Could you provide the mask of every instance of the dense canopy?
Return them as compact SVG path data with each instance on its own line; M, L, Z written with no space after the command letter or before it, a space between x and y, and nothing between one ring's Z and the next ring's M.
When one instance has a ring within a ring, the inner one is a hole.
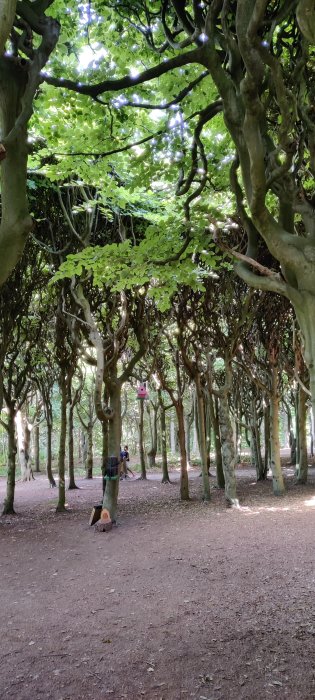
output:
M1 348L2 398L12 420L2 419L11 440L11 492L14 484L14 418L34 389L45 399L45 415L51 430L49 398L58 380L61 399L61 425L59 455L59 509L64 509L66 414L78 384L85 387L87 367L95 366L95 377L87 392L94 392L95 411L103 430L103 469L109 456L120 453L122 418L121 396L126 384L143 378L153 383L160 412L168 395L178 420L182 475L181 496L188 499L187 461L184 420L188 387L194 386L205 499L210 499L208 472L211 432L220 434L224 476L217 453L218 481L225 484L227 500L236 502L235 467L236 460L235 423L249 429L245 396L237 406L237 370L242 372L241 390L249 382L251 398L258 412L255 442L259 441L264 416L266 457L263 465L259 443L255 455L258 478L265 476L270 462L275 493L283 493L278 434L279 399L292 402L285 394L293 390L312 396L313 414L315 405L314 170L314 0L217 0L198 2L124 2L40 0L2 0L0 79L1 177L0 276L3 313ZM47 387L35 349L39 337L52 370ZM117 483L108 483L103 503L115 517L118 492ZM17 310L16 296L29 300ZM306 451L302 428L299 445ZM27 329L24 317L34 319ZM6 507L13 508L12 492ZM20 364L26 346L27 358Z

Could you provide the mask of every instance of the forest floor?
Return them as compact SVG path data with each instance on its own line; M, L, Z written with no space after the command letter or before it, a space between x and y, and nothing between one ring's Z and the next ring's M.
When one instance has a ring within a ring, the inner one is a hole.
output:
M121 483L118 526L108 533L98 533L88 523L93 504L100 501L101 479L78 479L79 490L67 492L69 513L55 514L56 490L50 489L43 474L30 483L16 485L16 516L0 517L0 700L210 700L315 699L315 546L315 469L311 468L308 486L293 486L293 468L285 467L287 494L279 500L272 495L270 481L256 484L252 469L238 469L239 509L227 508L221 491L213 488L210 505L201 501L201 480L196 469L190 473L191 502L179 502L178 472L172 474L174 485L163 485L155 473L145 482L131 478ZM5 492L5 479L0 479L0 502Z

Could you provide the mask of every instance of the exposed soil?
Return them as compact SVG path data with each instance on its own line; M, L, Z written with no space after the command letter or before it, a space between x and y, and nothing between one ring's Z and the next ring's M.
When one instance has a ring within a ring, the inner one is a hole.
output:
M291 469L285 469L288 491L281 500L271 494L271 482L256 484L251 470L240 470L238 476L241 509L227 509L221 492L213 488L211 505L200 501L201 480L195 471L191 476L191 502L182 504L178 499L178 485L162 485L155 474L146 482L130 479L121 483L118 526L109 533L97 533L88 523L92 505L100 500L101 480L77 480L81 490L68 492L69 513L55 515L56 491L48 488L46 477L39 475L33 483L17 485L16 502L17 516L0 518L0 589L1 593L0 700L93 700L187 700L206 700L315 699L315 555L314 544L315 518L315 473L312 468L307 487L294 487ZM4 478L0 482L0 501L6 488Z

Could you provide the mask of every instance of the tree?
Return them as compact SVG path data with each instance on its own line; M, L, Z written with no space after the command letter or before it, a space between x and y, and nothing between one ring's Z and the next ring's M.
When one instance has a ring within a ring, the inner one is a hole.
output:
M0 38L0 110L1 152L1 195L2 209L0 231L0 284L4 283L22 255L26 240L32 226L32 220L29 214L27 192L27 157L28 153L27 134L27 126L33 110L33 101L41 80L40 72L45 65L58 40L60 26L56 20L45 15L45 11L53 0L44 0L37 2L22 1L17 3L9 0L2 0L0 7L1 33ZM10 34L11 52L5 52L6 44Z
M17 445L15 431L15 421L18 411L24 406L32 381L32 376L37 360L37 350L42 332L43 322L43 317L38 310L38 303L43 288L47 283L47 271L45 267L45 262L32 242L14 271L12 283L3 285L0 294L1 326L0 359L0 375L1 397L5 401L7 416L0 421L7 431L9 448L8 462L7 492L4 507L4 513L14 513L14 500ZM26 452L24 444L23 460L21 464L23 479L29 472L29 456Z

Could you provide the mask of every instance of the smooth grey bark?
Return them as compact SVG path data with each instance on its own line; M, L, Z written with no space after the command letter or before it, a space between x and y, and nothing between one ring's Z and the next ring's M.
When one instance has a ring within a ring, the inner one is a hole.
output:
M236 485L236 477L235 473L236 457L233 429L231 422L227 392L222 391L219 400L218 408L221 443L223 467L225 482L225 498L230 505L238 505L239 503L237 498Z
M270 465L272 473L273 493L277 496L283 495L285 491L283 476L281 467L280 452L279 425L279 406L278 383L278 367L275 365L271 365L271 386L270 409L270 440L271 456Z
M103 479L103 488L105 487L106 483L104 479L106 472L106 467L107 461L109 454L109 430L108 421L102 421L101 426L102 424L102 468L101 468ZM103 495L104 497L104 493L103 491Z
M148 408L148 414L150 431L151 445L147 453L149 461L149 467L153 469L156 465L157 445L157 421L158 405L152 405L152 412L150 405ZM153 413L153 416L150 414Z
M165 408L164 407L161 392L159 389L158 393L160 409L160 417L161 439L161 443L162 465L162 483L170 483L170 480L168 470L167 447L166 422Z
M4 53L6 43L9 37L11 31L15 16L17 0L0 0L0 56Z
M191 464L191 430L194 423L194 405L192 401L192 408L189 414L186 414L185 419L185 427L186 443L187 463L190 468Z
M210 477L211 455L211 448L212 430L211 415L209 403L209 391L204 387L204 396L205 418L205 422L206 442L207 464L207 468L208 474Z
M34 451L34 469L35 473L39 473L40 471L40 432L39 425L35 425L33 428Z
M17 433L18 451L21 474L22 481L28 481L32 480L33 476L31 465L31 431L27 417L22 410L18 410L15 417Z
M6 495L2 511L3 515L14 514L15 477L16 473L16 465L17 443L15 433L15 417L16 413L14 404L7 406L8 412L6 427L8 438L8 469L7 474Z
M50 420L47 424L47 458L46 467L47 477L51 487L56 487L56 482L53 475L52 468L52 423Z
M141 473L140 477L143 481L147 479L146 468L145 454L144 443L144 400L139 399L140 404L139 409L139 421L138 425L139 435L139 451L140 463Z
M32 227L32 221L28 211L26 186L27 176L27 131L25 126L16 136L13 141L6 149L6 157L1 164L1 190L2 216L0 230L0 285L4 283L21 256L24 248L26 239ZM0 129L2 142L15 126L17 116L21 110L21 103L28 79L26 67L14 61L13 57L3 56L0 59Z
M291 453L294 460L295 467L297 467L298 459L299 459L300 445L299 419L299 391L298 386L295 391L295 436L292 447Z
M74 465L74 403L70 400L69 404L68 413L68 462L69 480L68 489L71 490L77 489L78 487L75 482Z
M198 417L198 428L197 432L199 439L199 448L201 459L201 465L203 488L203 499L208 502L211 498L210 493L210 487L208 465L208 456L206 438L206 431L205 408L204 398L201 383L201 377L199 372L195 371L194 379L196 388L196 399L197 409L196 414Z
M59 377L60 405L60 426L59 441L58 464L58 475L59 479L58 488L58 502L56 508L56 512L66 512L65 501L65 469L66 447L67 423L67 404L68 392L67 381L64 370L61 370Z
M170 421L170 448L171 452L173 455L176 454L176 447L175 428L174 419L172 415L171 414Z
M265 480L265 470L264 463L262 457L261 447L260 426L260 420L257 413L256 398L253 398L251 402L250 432L250 440L252 461L254 466L256 470L256 475L257 481Z
M86 471L86 479L93 479L93 423L89 422L87 428L87 435L86 433L87 441L87 447L85 467Z
M214 436L215 456L216 470L217 486L222 489L225 488L225 480L223 468L222 454L220 432L219 420L218 413L218 399L216 396L215 399L210 391L209 394L209 407L211 419L212 427L213 425Z
M302 387L299 385L298 394L298 428L299 442L298 461L296 467L296 483L307 484L308 472L307 437L306 432L307 406L307 396Z
M264 463L263 461L264 467L264 478L266 480L270 464L271 457L270 438L270 402L268 402L264 409Z
M1 162L1 210L2 215L0 229L0 286L4 283L22 255L27 237L32 227L32 220L28 212L27 191L27 157L28 153L27 132L27 125L33 110L33 100L41 82L40 72L45 65L59 38L60 26L58 21L44 14L50 2L36 2L30 3L18 2L19 27L24 29L20 37L24 42L25 27L29 27L27 38L30 42L31 60L19 60L8 52L0 57L0 132L1 147L5 147L6 157ZM4 46L9 34L14 18L16 7L14 0L0 0L0 46Z
M186 448L185 429L184 410L183 401L179 398L175 403L175 407L178 425L178 441L180 453L180 498L185 501L189 500L189 483L188 479L187 458Z
M80 432L80 450L85 470L86 475L86 479L93 479L93 425L90 421L84 422L78 411L79 418L83 427ZM106 460L107 458L107 451L106 453Z
M109 457L114 456L120 461L121 429L121 383L117 377L115 372L113 372L108 386L109 400L109 404L112 410L112 417L108 422L108 451ZM112 521L116 523L117 515L117 510L119 487L119 472L118 479L106 480L106 487L103 499L103 508L108 510Z

